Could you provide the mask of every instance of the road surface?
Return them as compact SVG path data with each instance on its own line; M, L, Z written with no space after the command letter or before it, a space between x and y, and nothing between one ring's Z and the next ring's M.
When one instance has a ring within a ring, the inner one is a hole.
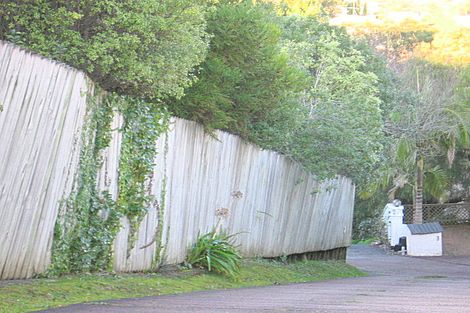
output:
M130 312L185 313L279 313L292 312L299 313L384 312L461 313L470 312L470 257L449 257L417 258L391 255L379 248L359 245L352 247L348 253L348 262L353 265L369 273L369 277L351 278L328 281L264 287L199 292L184 294L150 297L139 299L114 300L98 303L74 305L64 308L46 311L51 312L132 313Z

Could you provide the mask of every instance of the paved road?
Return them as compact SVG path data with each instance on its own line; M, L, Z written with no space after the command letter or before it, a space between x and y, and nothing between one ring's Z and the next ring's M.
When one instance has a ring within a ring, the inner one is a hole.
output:
M82 304L49 311L50 312L64 312L129 313L133 312L184 313L283 313L287 312L304 313L323 312L327 313L356 312L413 312L432 313L436 312L449 313L456 312L461 313L470 312L470 257L417 258L389 255L379 248L363 246L353 246L348 254L348 262L370 273L369 277L354 278L329 281L265 287L202 292L184 294L111 301L99 304Z

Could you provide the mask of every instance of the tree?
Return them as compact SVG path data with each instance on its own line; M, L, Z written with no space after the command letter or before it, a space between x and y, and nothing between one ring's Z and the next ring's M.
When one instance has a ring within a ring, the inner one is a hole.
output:
M284 46L291 56L291 63L306 73L310 80L309 87L304 90L302 101L304 106L308 111L308 117L294 135L295 141L291 143L290 152L295 158L300 160L319 176L326 177L341 174L352 177L357 181L365 178L378 161L381 152L382 120L380 107L381 103L378 78L367 66L366 58L374 59L373 55L358 50L344 30L321 23L312 18L294 16L284 18Z
M266 148L274 149L300 162L320 179L342 174L353 178L357 181L364 178L379 159L382 131L381 103L378 77L369 68L366 59L375 59L369 50L359 50L344 30L321 23L312 17L290 16L275 17L272 8L249 1L235 2L222 2L208 18L208 30L213 36L210 52L199 73L199 81L186 91L186 96L179 101L168 101L172 111L182 117L192 119L202 123L209 129L221 128L242 136ZM385 67L384 63L377 62L374 66Z
M401 102L397 102L390 113L386 125L386 131L391 141L389 161L383 169L378 185L387 186L392 186L389 192L390 198L394 198L396 192L407 185L411 185L413 189L413 202L414 206L413 221L417 223L422 223L423 190L425 189L425 178L428 192L437 198L449 185L449 181L442 165L436 161L445 154L449 167L453 163L456 150L459 144L468 145L470 103L456 98L456 91L459 84L459 70L456 68L434 65L421 61L413 61L408 63L407 67L402 74L403 84L403 94L411 94Z
M396 58L400 59L413 57L418 57L432 62L444 64L463 65L468 64L470 60L470 47L469 28L466 21L470 5L468 1L452 1L431 0L427 1L376 1L376 11L373 19L337 20L341 25L346 26L357 35L367 36L373 46L378 48L382 53L386 53L389 59Z
M178 101L172 100L167 102L173 113L179 116L197 121L203 124L207 130L223 129L258 143L263 144L256 134L261 133L260 128L269 120L284 123L280 116L287 118L288 114L282 115L292 108L285 105L293 94L301 90L304 85L303 74L288 66L288 55L282 52L279 43L281 30L275 23L275 15L272 8L248 1L226 1L219 3L208 17L208 31L212 36L208 57L199 70L197 83L185 91L185 97Z
M120 1L112 0L100 1L96 0L74 1L52 0L27 0L23 1L0 1L0 39L8 40L51 58L64 62L85 71L106 90L147 98L163 98L167 96L180 96L184 88L190 85L194 78L191 74L194 67L203 61L207 49L208 37L205 31L205 1L185 0L146 0L140 1L132 0Z

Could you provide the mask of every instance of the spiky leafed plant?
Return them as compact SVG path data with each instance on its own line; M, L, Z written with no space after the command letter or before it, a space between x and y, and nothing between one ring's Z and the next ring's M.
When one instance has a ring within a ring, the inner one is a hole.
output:
M232 240L235 235L228 235L222 232L218 233L215 227L213 230L205 234L198 236L196 243L192 246L187 258L187 263L205 268L209 271L214 271L221 274L234 278L238 275L240 269L241 257L233 243Z

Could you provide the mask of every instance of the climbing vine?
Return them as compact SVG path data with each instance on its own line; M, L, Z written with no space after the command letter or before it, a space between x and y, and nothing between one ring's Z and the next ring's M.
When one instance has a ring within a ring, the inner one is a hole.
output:
M119 213L116 209L115 203L107 192L99 192L96 187L97 175L102 163L101 151L110 144L110 128L113 112L112 104L103 92L97 91L94 96L88 96L87 111L82 134L79 170L75 183L74 190L68 199L64 201L55 226L52 253L52 262L48 272L49 275L54 275L71 272L96 271L107 269L111 256L111 244L119 228Z
M155 103L149 103L142 100L110 93L97 92L96 95L88 98L86 119L83 130L81 141L80 163L74 189L68 199L64 200L55 226L52 253L52 261L47 275L58 275L64 273L102 271L110 268L112 257L112 245L121 226L120 218L125 215L130 222L129 251L134 245L136 232L149 207L156 201L150 196L149 185L153 171L156 152L156 141L162 133L166 131L168 124L168 114ZM102 151L109 146L111 137L111 125L113 114L117 111L123 118L124 123L119 130L122 134L121 157L119 167L119 192L117 200L113 200L108 192L99 191L97 187L97 177L103 162Z
M163 242L163 238L164 224L163 222L166 205L166 195L167 177L165 173L162 182L162 186L160 198L160 202L158 207L157 214L158 221L157 228L155 234L155 238L156 246L154 258L152 264L152 269L157 269L161 265L164 252L164 248L167 246L167 242ZM165 136L164 155L164 166L166 166L168 151L169 148L168 143L168 132ZM169 232L169 225L167 229ZM166 241L169 240L167 236Z
M158 206L157 200L152 197L150 191L156 153L156 141L168 128L169 115L167 114L166 110L159 106L151 103L150 104L140 99L114 95L113 98L118 105L119 112L123 115L124 124L121 130L122 135L121 153L119 171L119 196L117 201L117 205L120 212L128 218L130 226L130 231L128 239L128 256L134 245L138 228L142 220L151 206Z

